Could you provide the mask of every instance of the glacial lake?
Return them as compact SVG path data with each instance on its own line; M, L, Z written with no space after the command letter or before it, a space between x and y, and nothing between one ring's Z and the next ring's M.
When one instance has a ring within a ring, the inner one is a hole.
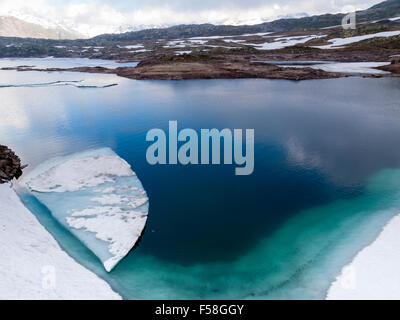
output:
M94 148L109 147L131 164L146 190L150 200L148 224L139 245L110 273L105 272L99 260L67 231L53 219L45 207L28 195L20 193L24 202L71 256L104 279L126 299L323 299L330 285L345 264L350 262L359 250L373 241L387 221L400 211L400 79L369 79L357 77L296 82L292 81L252 79L230 80L140 81L119 78L113 75L0 71L1 112L0 123L0 143L11 146L31 168L50 158ZM179 128L255 129L255 170L251 176L234 176L235 165L195 166L172 165L152 166L146 162L146 133L153 128L168 129L169 120L177 120ZM71 85L79 82L87 83L86 87Z

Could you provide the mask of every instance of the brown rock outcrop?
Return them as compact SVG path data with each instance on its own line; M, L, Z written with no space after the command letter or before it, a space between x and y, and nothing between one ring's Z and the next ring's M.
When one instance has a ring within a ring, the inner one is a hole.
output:
M21 162L19 157L10 149L6 146L0 145L0 184L5 183L14 179L14 178L18 179L22 174L22 170L27 166L21 166Z

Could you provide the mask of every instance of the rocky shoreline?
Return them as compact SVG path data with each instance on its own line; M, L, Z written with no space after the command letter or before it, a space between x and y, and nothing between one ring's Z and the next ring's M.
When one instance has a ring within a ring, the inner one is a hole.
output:
M394 76L396 76L400 77L400 63L393 63L391 64L386 66L380 67L378 69L389 72Z
M252 78L298 80L325 79L345 77L348 75L340 73L327 72L310 68L285 68L270 64L253 62L245 60L216 59L212 59L204 61L164 61L156 59L142 61L136 68L123 67L123 68L110 69L102 67L51 68L42 69L29 67L17 67L3 68L0 70L32 71L53 72L82 72L91 73L114 74L126 78L140 80L178 80L201 79L229 79Z
M0 145L0 184L6 183L14 179L18 179L22 175L22 171L27 165L21 165L21 161L19 157L10 149L4 145Z
M169 61L151 60L143 61L135 68L120 68L116 70L116 74L122 77L141 80L177 80L200 79L226 79L249 78L281 79L292 80L324 79L344 77L344 74L327 72L308 68L284 68L271 64L252 62L247 60L215 59L201 61Z
M24 66L1 68L2 70L57 72L79 72L109 74L115 74L121 77L139 80L177 80L200 79L227 79L250 78L297 80L326 79L345 77L350 75L337 72L330 72L308 67L299 68L291 67L282 67L265 61L326 61L355 62L388 61L388 53L371 52L360 56L357 52L337 52L322 53L311 52L307 54L283 53L277 53L254 55L188 55L171 57L165 56L157 56L143 59L136 67L120 67L113 69L102 67L49 68L36 68L32 66ZM364 75L366 77L400 77L400 70L397 63L392 65L378 68L382 70L391 72L390 74Z

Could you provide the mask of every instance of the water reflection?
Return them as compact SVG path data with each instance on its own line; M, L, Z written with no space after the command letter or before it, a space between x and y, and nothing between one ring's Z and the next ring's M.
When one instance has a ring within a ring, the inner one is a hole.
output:
M400 164L400 152L397 141L400 134L400 79L373 79L353 78L297 82L264 80L133 81L110 75L25 72L9 72L0 74L0 83L24 81L78 80L118 82L118 86L104 89L82 90L70 87L24 88L2 88L0 93L9 106L1 110L10 120L0 122L0 142L9 145L22 155L23 161L33 166L46 159L90 148L108 146L133 165L150 197L150 213L148 226L139 249L129 256L111 281L115 281L130 293L137 289L138 278L131 278L130 271L139 266L148 266L147 261L188 272L198 265L205 266L210 263L223 263L223 268L206 271L222 278L221 272L235 273L238 269L229 270L229 265L258 246L262 239L271 239L288 221L296 221L299 240L306 236L308 226L300 218L292 220L305 210L311 210L310 221L322 221L328 215L333 215L340 204L328 205L344 199L357 199L346 206L367 202L363 197L368 177L384 168L398 168ZM230 128L255 128L255 173L247 177L236 177L232 166L149 166L145 158L146 144L145 137L147 131L156 127L168 130L168 120L177 120L180 128ZM295 255L291 256L293 248L286 251L282 267L298 267L295 263L304 263ZM268 282L267 270L252 270L247 279L256 279L256 272L265 275L263 285ZM195 288L204 280L190 273L190 280ZM346 209L337 219L359 214L352 209ZM269 257L273 256L273 240L267 240L270 252ZM340 220L330 219L330 229ZM282 243L291 243L289 231L286 238ZM211 293L204 288L200 290L204 294ZM154 276L158 271L154 269L149 273ZM320 248L313 248L312 253L319 252ZM375 208L386 205L381 201ZM323 239L323 232L315 232Z

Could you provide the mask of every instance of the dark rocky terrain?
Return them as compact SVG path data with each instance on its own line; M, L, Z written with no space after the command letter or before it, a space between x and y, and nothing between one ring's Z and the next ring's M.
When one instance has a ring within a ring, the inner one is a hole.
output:
M0 184L8 182L14 179L18 179L22 174L22 170L27 166L22 166L20 159L12 150L5 146L0 145Z

